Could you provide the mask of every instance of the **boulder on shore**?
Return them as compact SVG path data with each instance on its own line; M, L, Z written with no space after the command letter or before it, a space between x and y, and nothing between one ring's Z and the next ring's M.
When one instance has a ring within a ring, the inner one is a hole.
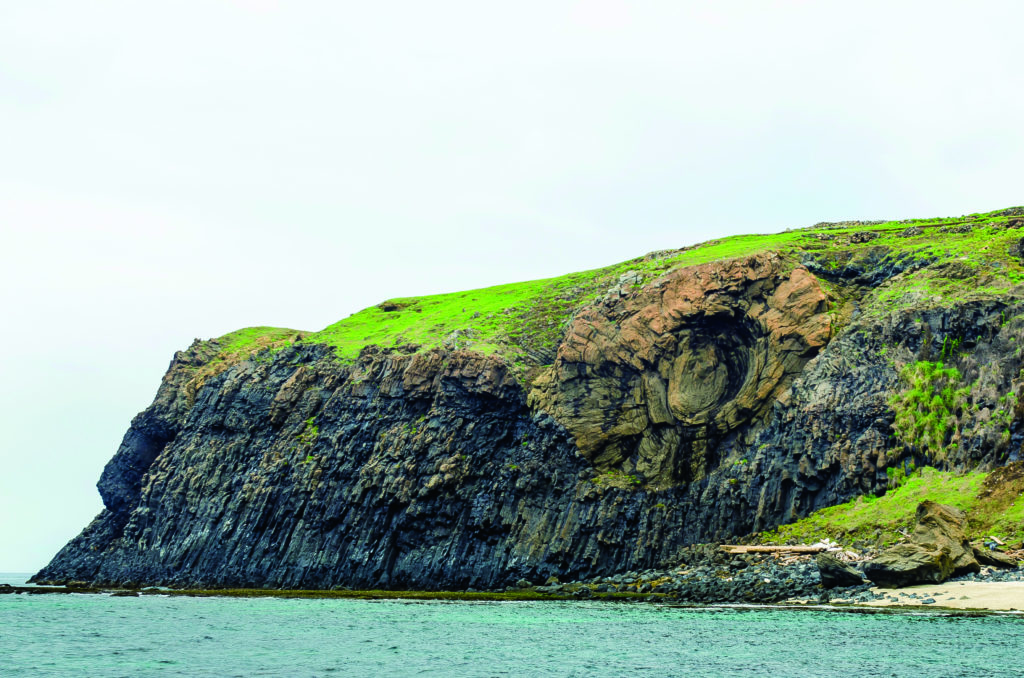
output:
M821 584L828 589L839 587L860 586L863 582L863 577L856 569L832 556L825 553L817 554L816 561L821 577Z
M973 550L975 557L980 564L998 568L1013 569L1019 568L1017 560L1005 553L1000 551L987 549L980 549L975 547Z
M883 588L893 588L922 583L941 583L953 576L980 571L980 565L965 533L966 515L958 509L931 501L924 501L918 506L916 514L916 525L909 542L895 546L865 564L864 571L868 579Z
M904 543L889 549L876 558L866 563L864 569L867 578L882 588L895 588L922 583L941 583L948 579L953 573L952 561L947 552L940 550L930 550L916 544Z

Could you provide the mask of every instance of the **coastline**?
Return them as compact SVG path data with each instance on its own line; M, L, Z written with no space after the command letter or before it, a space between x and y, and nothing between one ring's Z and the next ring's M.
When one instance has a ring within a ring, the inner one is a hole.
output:
M62 586L0 587L0 593L30 595L88 594L122 597L159 596L256 598L438 601L469 602L511 602L576 601L640 603L656 603L694 607L717 607L814 609L852 612L925 610L976 613L1024 613L1024 581L952 581L941 584L911 586L899 589L868 588L871 594L881 597L868 601L854 597L835 596L828 602L806 599L783 600L776 603L759 603L721 601L714 603L695 603L664 594L600 593L584 597L567 594L544 593L532 590L493 592L431 591L236 589L179 589L151 588L139 589Z
M43 581L35 586L0 586L0 593L46 594L91 593L123 597L153 595L204 597L496 602L573 601L643 602L687 606L790 606L856 609L935 609L1008 613L1024 611L1024 569L984 567L980 572L951 579L942 584L930 584L883 590L862 578L856 585L828 588L822 582L819 566L812 554L782 554L778 552L726 553L716 544L688 546L679 565L562 582L552 575L545 580L521 578L497 589L413 590L353 589L340 584L330 589L287 589L176 582L102 581Z

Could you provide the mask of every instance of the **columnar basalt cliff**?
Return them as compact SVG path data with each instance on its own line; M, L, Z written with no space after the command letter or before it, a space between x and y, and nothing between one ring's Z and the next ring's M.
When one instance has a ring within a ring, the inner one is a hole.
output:
M347 344L338 338L355 319L314 335L269 330L198 342L175 356L152 405L137 416L98 484L106 508L35 577L37 581L144 585L321 588L336 586L439 589L503 587L521 578L586 577L673 563L684 546L763 530L861 494L885 492L888 470L913 461L953 469L1000 465L1018 458L1022 441L1024 293L1012 210L906 228L906 224L833 224L779 236L781 243L719 258L706 253L723 242L641 258L591 276L547 282L528 304L498 299L494 312L476 312L487 290L458 297L459 327L436 322L437 341L413 334L433 299L391 301L363 314L394 325L393 340ZM939 361L954 367L960 385L934 421L927 404L908 414L899 396L914 378L929 388L932 372L912 370ZM992 251L975 260L955 248Z

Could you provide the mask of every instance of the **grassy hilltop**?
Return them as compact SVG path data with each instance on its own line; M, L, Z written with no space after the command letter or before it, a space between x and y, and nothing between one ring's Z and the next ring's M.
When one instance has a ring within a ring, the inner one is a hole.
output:
M646 282L674 269L773 250L795 264L810 259L826 271L839 269L868 255L911 261L913 273L896 276L858 299L862 312L884 313L906 305L950 305L971 299L999 296L1024 281L1024 265L1009 250L1024 234L1015 227L1024 208L1014 208L957 217L880 222L851 222L829 223L767 235L742 235L716 239L682 249L660 251L602 268L551 278L446 294L391 299L365 309L314 333L271 327L246 328L219 338L223 360L301 339L333 346L340 361L352 361L364 346L375 344L385 347L412 344L423 350L443 345L501 355L517 366L550 363L566 322L575 310L601 296L625 275L633 282ZM851 290L826 284L837 308L850 296ZM937 262L956 262L956 274L930 265Z

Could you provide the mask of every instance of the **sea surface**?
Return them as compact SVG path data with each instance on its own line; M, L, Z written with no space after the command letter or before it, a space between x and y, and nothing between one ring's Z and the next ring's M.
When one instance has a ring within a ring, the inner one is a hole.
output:
M926 611L915 614L868 614L809 609L705 607L689 608L655 604L598 602L451 602L159 597L112 597L105 595L23 595L0 595L0 676L41 676L470 676L774 676L841 676L845 678L868 676L1020 676L1024 641L1024 617L1017 615L965 617ZM28 575L0 575L0 582L21 585Z

